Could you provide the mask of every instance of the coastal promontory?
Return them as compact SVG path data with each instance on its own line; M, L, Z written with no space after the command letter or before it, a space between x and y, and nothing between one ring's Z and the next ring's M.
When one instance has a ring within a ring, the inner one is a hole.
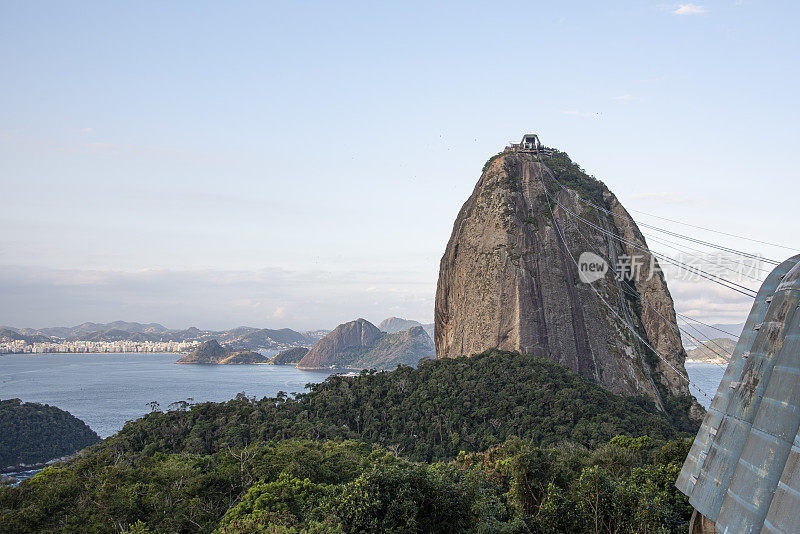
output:
M99 436L85 423L68 412L46 404L23 402L18 398L5 400L0 400L0 469L24 465L42 464L50 460L66 456L100 441Z
M260 364L269 363L270 358L259 353L247 350L237 350L227 347L222 346L214 339L201 343L194 351L175 362L182 364L218 364L222 365L237 364Z
M270 359L267 363L271 365L297 365L308 352L310 349L303 347L297 347L289 349L280 352Z

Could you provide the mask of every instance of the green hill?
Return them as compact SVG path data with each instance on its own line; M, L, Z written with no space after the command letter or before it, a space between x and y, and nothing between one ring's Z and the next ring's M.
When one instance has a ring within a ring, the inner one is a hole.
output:
M238 350L228 347L224 347L219 344L216 339L212 339L201 344L192 352L181 358L174 363L183 364L212 364L219 365L242 364L254 364L269 363L269 358L259 353L247 350Z
M99 441L100 437L83 422L69 413L52 406L35 403L22 403L20 399L0 400L0 468L16 466L23 464L30 465L42 463L71 454Z
M683 432L693 433L697 426L683 416L662 414L647 399L620 397L548 359L496 351L468 358L423 361L417 369L404 365L391 372L363 371L356 377L333 375L321 383L310 385L311 391L293 399L282 393L277 398L249 399L243 396L225 403L200 403L188 411L155 412L130 423L104 443L123 451L206 454L247 445L254 441L292 438L331 439L355 439L392 447L414 461L432 461L456 457L460 451L481 451L516 436L540 446L567 442L591 448L619 434L634 435L645 432L653 437L669 439ZM684 413L676 400L673 414Z
M492 352L468 358L425 361L416 369L404 365L391 372L364 371L355 377L335 375L294 399L281 392L276 398L249 399L243 395L224 403L203 403L186 410L156 412L126 424L122 431L61 467L49 468L17 488L0 488L0 524L14 532L96 531L245 533L356 532L596 532L597 521L602 521L600 532L677 532L687 529L691 508L673 485L689 443L679 439L695 429L690 421L658 412L649 400L619 397L547 359L511 353ZM685 413L685 406L673 406L674 413Z
M280 352L270 359L268 363L272 365L297 365L303 357L308 353L309 349L304 347L297 347L289 349Z

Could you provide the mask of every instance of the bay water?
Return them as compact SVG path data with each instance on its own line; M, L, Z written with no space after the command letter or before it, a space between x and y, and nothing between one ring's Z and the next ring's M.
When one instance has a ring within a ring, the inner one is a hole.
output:
M280 390L289 393L303 393L306 384L322 382L333 372L300 370L290 366L256 365L214 365L174 364L181 354L138 353L132 354L67 354L0 354L0 399L19 398L24 402L34 402L52 405L67 411L82 420L104 439L120 430L126 421L138 418L151 411L150 402L157 401L161 410L166 410L171 403L178 401L200 402L229 400L239 393L258 398L275 396ZM262 351L267 356L273 355L278 351Z

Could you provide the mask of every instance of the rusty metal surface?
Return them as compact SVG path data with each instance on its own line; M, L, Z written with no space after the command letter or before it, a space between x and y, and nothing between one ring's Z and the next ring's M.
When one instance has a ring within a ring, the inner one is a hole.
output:
M793 534L800 531L800 433L795 439L780 480L773 496L762 533L777 534Z
M800 254L784 262L773 270L763 283L759 291L726 371L702 424L676 483L676 487L688 496L692 496L696 483L701 477L701 471L706 459L734 392L730 384L739 382L746 362L757 334L756 325L763 323L773 295L785 274L800 261ZM717 502L708 500L706 496L714 491L713 487L701 491L691 504L702 514L715 520L719 509L724 499L724 493ZM734 463L738 458L730 459Z
M800 276L800 266L796 266L787 276L778 288L772 306L777 306L776 319L785 316L785 321L780 328L773 323L766 325L768 329L766 342L771 350L776 351L771 374L764 373L762 383L757 385L748 381L750 376L746 365L744 381L736 393L749 400L752 406L757 400L761 384L767 383L748 437L717 520L717 527L723 531L734 532L760 532L772 501L775 490L782 475L800 424L800 325L800 314L797 309L800 304ZM795 513L794 532L800 529L800 515Z
M708 518L716 520L726 496L758 410L775 363L775 357L780 350L785 333L787 314L794 309L786 292L776 292L761 326L758 330L749 355L744 363L738 387L734 389L705 459L689 502Z
M797 398L797 391L800 387L800 334L800 309L795 311L796 318L785 344L777 370L786 375L775 387L775 391L784 391L783 395L790 393L795 396L787 398L786 405L780 404L780 411L776 411L773 417L777 419L794 418L794 436L788 438L791 442L791 446L767 513L762 532L771 533L790 534L800 532L800 402ZM793 271L784 279L784 284L792 284L796 287L800 287L800 272ZM778 427L781 439L790 434L792 427L787 426L783 428ZM770 384L769 394L773 393L772 384ZM770 418L770 414L765 413L765 419ZM780 395L776 395L776 399L784 398Z

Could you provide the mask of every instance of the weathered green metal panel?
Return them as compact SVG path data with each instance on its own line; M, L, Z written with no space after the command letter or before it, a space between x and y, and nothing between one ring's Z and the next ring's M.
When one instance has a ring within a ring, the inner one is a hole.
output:
M795 438L782 475L772 499L762 533L773 534L794 534L800 531L800 433Z
M743 404L750 403L738 413L746 414L747 408L757 411L717 520L717 528L723 532L752 533L761 531L779 481L782 476L800 424L800 311L800 264L789 272L777 289L763 328L765 354L773 354L774 363L771 372L759 372L757 359L746 364L742 383L737 387L736 396ZM796 509L792 533L800 530L800 510ZM758 399L762 390L763 398Z
M702 470L714 440L735 391L730 385L740 382L743 370L758 332L755 327L763 322L774 293L782 278L790 269L800 261L800 254L778 266L765 280L756 298L730 362L691 449L676 483L679 490L691 497L692 504L705 516L715 520L724 499L727 486L720 492L720 485L716 473ZM731 476L739 456L729 459L731 466ZM700 490L695 497L694 492L698 481L702 481Z

